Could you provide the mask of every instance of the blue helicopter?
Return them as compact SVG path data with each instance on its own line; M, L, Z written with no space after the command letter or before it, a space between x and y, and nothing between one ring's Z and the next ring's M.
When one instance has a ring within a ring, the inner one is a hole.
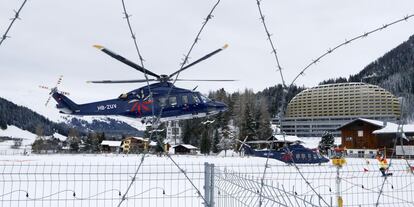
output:
M204 117L214 115L227 110L227 105L221 102L215 101L208 98L195 90L191 90L175 87L171 81L235 81L233 80L201 80L173 79L174 76L183 71L227 48L227 45L210 53L169 75L158 75L119 55L114 52L99 45L93 46L110 56L131 67L147 75L154 77L150 79L120 80L87 81L90 83L101 83L105 84L122 83L136 83L157 82L131 91L127 93L122 94L118 97L113 99L83 104L77 104L68 98L69 93L64 92L57 89L62 79L62 75L58 80L56 86L52 88L41 86L39 87L50 90L50 95L46 103L46 106L52 97L56 100L57 104L56 106L62 114L66 114L84 116L123 116L138 119L145 123L153 123L158 116L161 122L173 120L180 120Z
M243 142L238 140L241 144L240 149L243 148L245 154L260 157L276 159L289 164L293 163L298 164L319 164L329 162L329 159L321 155L318 151L304 147L301 143L301 141L294 141L280 140L273 137L268 140L250 141L246 142L247 137ZM254 146L258 147L260 149L254 149Z

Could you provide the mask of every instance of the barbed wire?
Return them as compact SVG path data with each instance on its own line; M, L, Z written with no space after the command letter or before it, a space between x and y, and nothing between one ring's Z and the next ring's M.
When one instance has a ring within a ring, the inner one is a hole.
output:
M273 35L269 32L268 27L265 21L265 17L262 11L261 4L262 0L256 0L257 5L260 16L260 19L264 28L267 38L272 49L272 54L273 54L277 64L277 69L280 73L281 78L283 86L286 87L286 86L282 70L276 49L274 48L276 47L271 37Z
M200 39L200 36L208 22L213 16L212 14L220 2L222 0L218 0L209 13L205 19L192 44L189 50L185 56L182 63L180 69L176 75L173 82L170 87L167 94L167 101L169 97L174 86L174 85L178 78L181 71L184 67L187 62L192 51ZM140 60L143 67L143 61L144 61L139 50L135 34L134 34L129 18L132 16L128 14L126 10L126 6L123 0L122 3L126 20L131 34L132 39L134 40L134 44ZM209 207L210 205L201 193L200 191L192 181L187 174L184 169L182 169L176 161L166 152L166 155L173 163L183 174L197 192L198 196L200 196ZM146 151L142 156L141 161L131 181L118 206L119 207L123 202L126 198L126 196L136 179L136 177L145 159ZM160 125L160 120L163 112L164 106L162 106L159 113L152 122L152 128L156 127L158 129ZM166 145L165 147L161 140L157 135L157 141L158 145L162 147L165 153L166 151ZM145 73L145 76L149 90L151 90L149 84L148 78ZM153 130L150 135L150 141L155 131L155 134L157 130ZM154 106L152 110L153 112L153 118L154 116Z
M275 47L275 45L271 39L271 35L266 24L264 15L261 8L261 1L263 0L256 0L256 2L260 16L260 19L264 27L265 31L266 34L272 49L272 53L273 53L276 60L278 70L280 74L284 90L287 87L285 83L283 74L277 54ZM259 206L263 205L262 204L262 194L264 186L264 181L266 174L270 157L270 153L273 149L273 143L270 143L270 149L266 159L266 161L262 177L261 178L261 185L259 197ZM297 165L296 164L293 158L293 156L291 156L291 160L293 165L302 178L305 182L318 197L321 200L328 206L329 206L328 201L327 203L324 199L304 176ZM291 155L293 154L287 146L286 147L287 153ZM286 101L286 96L282 94L282 103ZM283 134L284 141L286 141L285 135ZM275 138L273 135L273 140L274 142Z
M367 37L371 34L376 32L381 31L391 26L401 22L406 21L411 18L414 17L414 14L410 14L412 15L407 15L404 17L393 22L386 24L383 25L370 31L352 38L348 40L347 39L342 43L332 48L330 48L324 53L312 61L312 62L305 66L293 80L290 85L293 85L296 81L301 75L304 75L304 72L309 69L312 65L316 65L316 63L320 61L323 58L332 53L340 48L353 42L360 39Z
M15 21L19 19L20 21L20 13L23 8L25 5L27 1L28 0L24 0L23 2L17 11L15 9L14 12L15 14L13 18L11 18L11 21L5 32L0 38L0 47L4 41L8 38L10 38L10 36L8 36L8 34L15 22Z

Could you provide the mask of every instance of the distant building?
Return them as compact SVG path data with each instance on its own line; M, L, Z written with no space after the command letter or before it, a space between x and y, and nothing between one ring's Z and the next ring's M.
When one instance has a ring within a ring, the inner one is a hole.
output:
M149 150L149 140L141 137L128 137L122 140L122 147L123 153L127 153L125 154L132 153L139 153Z
M388 157L393 154L394 148L395 138L400 135L398 131L398 125L394 123L361 118L359 118L345 124L337 129L341 131L342 146L346 148L348 155L360 157L374 157L377 153L387 154ZM402 147L398 141L397 146L397 150L395 155L403 155L402 148L405 150L405 155L414 155L414 141L405 141ZM408 139L414 137L414 125L403 125L404 136Z
M167 129L166 134L166 139L169 140L170 140L170 144L175 145L180 144L182 139L182 130L179 124L179 121L168 121L166 125L167 125L166 128Z
M121 141L105 140L103 140L101 144L102 151L105 152L110 152L112 153L117 152L117 154L120 150L121 146Z
M173 147L174 149L174 153L177 154L196 154L196 151L198 148L194 146L186 144L181 144Z
M295 96L288 104L286 114L281 124L282 130L289 135L295 135L301 137L321 137L325 131L331 132L335 136L340 136L340 132L336 129L344 124L358 118L364 118L382 121L390 121L395 122L400 116L400 105L398 99L389 92L384 89L374 85L363 83L341 83L337 84L328 84L319 86L305 90Z

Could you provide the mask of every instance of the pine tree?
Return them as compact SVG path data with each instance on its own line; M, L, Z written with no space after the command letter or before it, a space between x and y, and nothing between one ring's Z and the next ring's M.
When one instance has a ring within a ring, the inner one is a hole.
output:
M75 128L71 128L69 131L68 138L70 150L73 152L78 152L79 150L79 146L81 142L81 141L78 134L77 130Z
M329 132L324 132L323 136L321 137L321 141L319 143L318 147L321 152L325 154L327 154L328 150L332 148L334 145L334 136Z
M268 107L266 99L262 97L260 100L258 108L259 108L259 111L257 113L258 115L256 121L258 126L256 132L257 130L257 135L259 139L267 139L272 136L272 131L270 121L270 115L268 111Z
M213 153L218 153L219 151L219 147L220 139L218 129L215 129L214 133L213 146L213 150L212 148Z
M256 133L255 129L256 127L256 123L253 117L253 112L250 107L249 104L246 104L243 115L244 115L241 121L240 130L240 135L239 139L242 140L247 137L249 138L247 139L256 139Z
M0 129L2 130L6 130L7 128L7 124L4 119L3 120L0 116Z
M211 149L211 141L208 136L208 131L206 130L205 129L201 140L200 147L200 151L202 154L206 154L206 155L210 153Z

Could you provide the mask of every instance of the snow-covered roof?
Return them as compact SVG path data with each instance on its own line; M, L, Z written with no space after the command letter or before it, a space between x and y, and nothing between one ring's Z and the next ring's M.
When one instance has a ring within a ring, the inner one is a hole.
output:
M388 122L386 126L384 128L377 130L373 131L373 134L394 134L398 132L399 132L398 127L398 125L393 123ZM402 131L405 133L414 133L414 125L412 124L408 124L410 125L403 125L402 127Z
M127 139L130 138L142 141L147 141L149 140L142 137L127 137Z
M67 137L58 133L54 133L53 136L54 137L60 140L60 141L64 141L68 138Z
M384 126L384 122L382 121L375 120L371 119L361 118L357 118L357 119L350 121L344 124L337 129L339 130L344 127L359 120L379 127L383 127Z
M186 148L191 150L195 150L198 149L198 148L192 145L186 144L182 144L172 147L175 148L179 146L182 146Z
M375 120L363 118L358 118L358 119L363 121L366 122L370 123L374 125L380 126L380 127L384 126L384 122L382 121Z
M121 141L104 140L103 140L101 144L102 145L107 145L111 147L117 147L121 146Z
M294 135L287 135L283 136L283 134L274 134L276 135L272 135L278 140L285 141L289 141L293 142L297 141L301 141L300 138Z

